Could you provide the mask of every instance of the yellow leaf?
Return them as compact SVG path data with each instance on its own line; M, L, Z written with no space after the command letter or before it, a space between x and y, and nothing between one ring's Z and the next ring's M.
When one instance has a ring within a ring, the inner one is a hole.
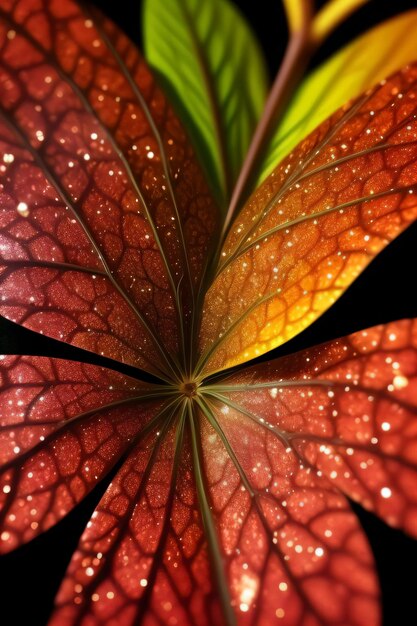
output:
M264 180L277 164L305 137L319 124L346 102L417 58L417 50L415 40L409 34L417 29L417 9L391 19L362 35L328 60L304 80L296 93L282 122L270 142L259 170L258 183Z

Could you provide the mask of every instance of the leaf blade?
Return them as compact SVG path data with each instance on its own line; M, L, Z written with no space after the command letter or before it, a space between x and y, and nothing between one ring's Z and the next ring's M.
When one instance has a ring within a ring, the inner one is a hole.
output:
M385 78L402 67L416 59L415 49L408 34L417 24L417 11L410 11L393 18L370 30L340 51L305 78L295 94L280 125L265 150L265 156L259 168L258 185L267 177L278 163L305 137L319 124L346 102Z
M188 330L182 316L189 316L194 294L205 267L205 256L217 226L217 212L183 131L134 46L107 20L96 22L69 0L58 11L55 3L48 3L36 14L25 20L26 2L22 0L12 7L0 9L1 34L8 52L2 56L3 73L10 77L8 90L2 90L2 113L15 130L11 137L2 127L3 150L10 156L9 171L20 164L14 154L20 137L38 165L37 186L55 188L64 206L69 206L88 237L97 257L92 264L104 269L112 286L140 319L138 337L132 344L142 352L157 347L159 371L174 377L178 352L182 350ZM6 197L18 207L24 207L20 229L25 231L25 221L35 206L29 200L33 191L25 186L23 173L19 172L21 187L18 195L12 178L7 175ZM77 246L75 232L64 242L60 240L61 231L55 235L57 247ZM164 321L158 322L159 300L166 301ZM170 355L160 346L165 326ZM27 56L28 64L22 69L21 48ZM122 359L128 355L121 350L110 356ZM92 263L92 252L80 261ZM48 182L40 180L48 167ZM42 195L41 189L36 189L37 202ZM120 311L119 323L119 329L125 313ZM31 256L32 250L25 250L26 256Z
M394 75L384 83L338 111L306 138L251 197L232 227L224 245L216 279L207 293L200 339L203 354L198 365L209 372L246 361L283 343L308 326L340 296L379 251L417 218L417 207L414 197L417 179L413 163L417 156L417 128L414 117L417 69L414 64Z
M193 462L189 432L179 432L185 427L178 422L181 409L157 432L153 431L132 452L106 492L82 537L57 597L57 604L49 624L101 622L122 618L126 626L138 623L169 623L175 619L184 626L224 624L210 573L210 565L192 469ZM101 553L100 559L91 560L96 553ZM86 563L92 570L86 571Z
M224 556L229 585L238 625L272 623L278 618L284 624L330 624L347 619L349 598L362 607L362 611L353 610L349 615L349 624L379 623L378 594L371 553L364 536L344 497L336 493L326 481L313 475L273 436L221 402L207 400L218 426L214 428L204 421L202 442L213 515L217 519L219 540ZM332 528L334 542L326 538L325 529ZM336 587L340 590L336 597L327 591ZM352 578L361 581L360 586L352 582ZM347 575L348 568L352 576Z
M198 155L214 185L214 189L223 207L227 204L250 140L256 122L260 115L265 100L267 83L265 65L258 45L248 26L233 5L225 0L218 0L205 2L170 0L170 2L146 1L144 5L144 31L146 55L151 65L160 75L166 89L176 103L180 114L191 132Z
M22 357L8 356L1 359L0 368L2 384L0 418L1 468L0 522L2 529L0 549L3 554L28 541L56 523L67 513L106 475L141 431L154 418L161 406L161 398L156 397L151 388L132 379L103 368L76 362L44 357Z
M391 525L417 537L417 497L415 487L417 472L416 398L417 374L417 320L408 319L370 328L298 353L294 355L249 368L244 372L229 377L216 386L219 400L247 416L266 431L271 433L291 449L307 467L328 479L336 488L378 515Z

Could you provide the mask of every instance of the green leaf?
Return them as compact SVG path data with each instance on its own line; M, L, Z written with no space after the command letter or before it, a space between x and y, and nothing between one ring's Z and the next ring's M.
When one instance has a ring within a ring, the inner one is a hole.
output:
M265 63L257 41L241 15L232 4L224 0L144 0L144 44L147 60L159 76L162 85L185 125L220 205L226 207L256 124L264 106L268 85Z
M266 150L264 159L259 170L258 183L262 182L282 159L306 136L325 119L346 102L417 58L417 50L415 40L410 35L417 27L417 11L410 11L387 21L369 31L341 50L308 76L300 85L276 133L272 138Z

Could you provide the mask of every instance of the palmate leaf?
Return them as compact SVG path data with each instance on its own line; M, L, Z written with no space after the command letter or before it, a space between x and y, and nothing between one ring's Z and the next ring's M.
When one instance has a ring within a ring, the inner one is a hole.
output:
M302 81L295 94L287 111L265 149L265 155L258 172L258 182L263 181L271 172L279 161L288 155L295 146L319 124L347 101L357 96L383 79L416 59L415 47L409 35L417 26L417 11L409 11L377 26L356 39L321 65Z
M146 57L161 79L166 92L170 96L189 132L201 162L204 166L215 194L223 208L227 208L227 204L256 124L264 106L268 84L265 63L257 42L242 16L228 0L211 0L202 2L198 0L144 0L144 32Z
M345 497L351 497L416 537L416 489L417 332L415 321L394 322L276 361L207 376L268 350L306 327L352 282L373 256L415 219L417 67L410 65L339 111L317 128L251 197L219 247L220 261L214 282L210 273L221 221L184 132L135 48L111 23L68 0L0 0L0 137L3 160L1 167L1 313L27 327L85 349L79 358L94 359L91 353L112 357L115 370L133 364L136 379L93 365L43 357L6 357L1 360L0 487L0 546L5 553L55 524L113 469L114 478L88 524L59 591L51 626L149 626L178 624L192 626L263 626L276 623L292 626L376 626L379 622L378 587L371 552ZM143 369L160 378L146 383Z
M319 625L341 623L370 625L378 623L377 588L370 551L341 491L377 512L389 522L417 536L416 447L417 322L405 320L358 333L303 352L254 367L205 386L199 399L200 423L187 428L181 403L168 415L164 426L151 429L129 456L95 512L72 561L57 600L58 606L50 624L147 624L176 622L187 625L235 623L226 610L233 606L238 624L266 624L270 623ZM217 573L207 560L210 548L215 557L213 567L223 568L229 592L224 621L216 595ZM191 443L197 432L201 438L202 456L197 463L204 476L202 483L193 480ZM210 546L214 536L207 532L208 520L217 532L216 549ZM209 507L201 506L202 491Z

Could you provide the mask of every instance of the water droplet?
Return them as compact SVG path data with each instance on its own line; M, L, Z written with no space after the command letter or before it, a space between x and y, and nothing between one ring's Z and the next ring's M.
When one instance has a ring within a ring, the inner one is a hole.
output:
M380 492L382 497L386 499L390 498L392 494L392 492L390 488L388 487L383 487Z
M28 217L29 213L29 209L27 204L24 202L19 202L17 206L17 210L19 214L23 217Z

